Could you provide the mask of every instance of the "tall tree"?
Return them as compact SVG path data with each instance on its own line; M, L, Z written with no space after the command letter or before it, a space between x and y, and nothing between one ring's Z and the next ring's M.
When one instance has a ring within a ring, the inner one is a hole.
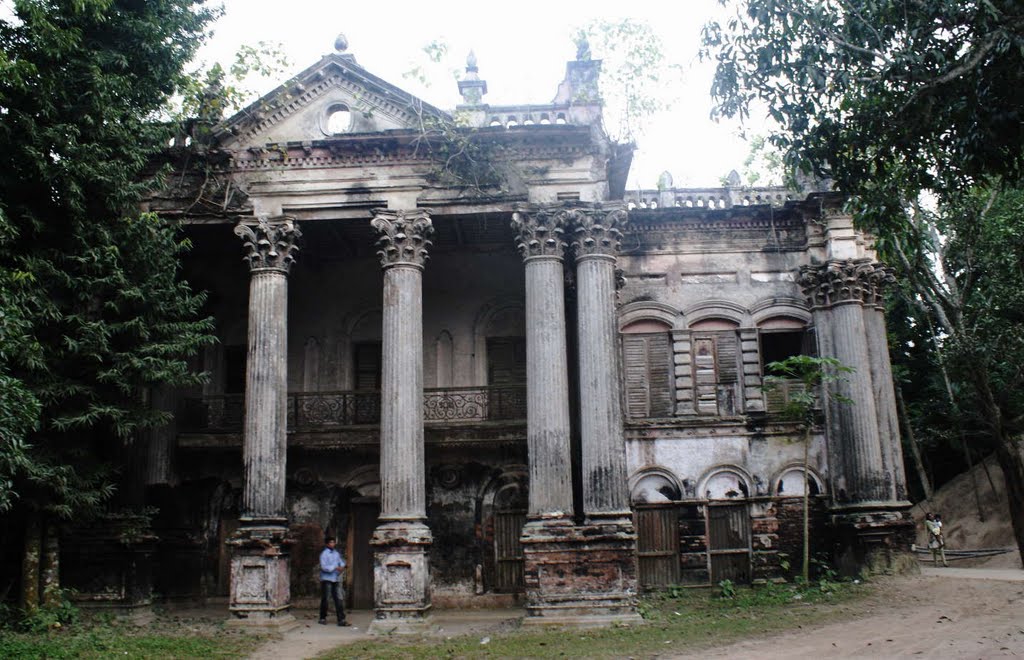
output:
M1014 209L1024 169L1024 7L1016 0L958 2L951 0L722 0L732 13L726 21L705 26L705 54L717 60L717 72L712 92L718 116L743 116L762 106L779 127L770 139L783 150L789 167L831 179L839 189L855 195L853 202L861 226L877 234L879 251L911 286L906 299L930 326L932 363L945 381L941 388L959 415L959 424L985 429L978 441L995 452L1006 478L1014 532L1024 558L1024 463L1020 457L1024 409L1018 395L1024 351L1016 338L1024 337L1018 295L1024 284L1017 238L1024 230L1024 215Z
M173 128L156 122L185 80L182 67L192 58L214 13L198 0L14 0L12 17L0 20L0 214L3 220L0 287L16 294L18 312L13 323L0 323L0 377L11 382L0 401L0 424L14 431L0 446L0 504L13 503L31 522L28 530L43 530L54 522L100 508L113 492L113 477L122 449L142 429L166 422L166 416L147 407L144 393L152 386L193 384L199 377L188 369L187 357L211 340L211 322L198 317L203 301L182 279L177 258L188 246L163 222L138 212L139 197L152 182L142 176L155 153L166 144ZM16 420L3 413L18 399L37 403ZM38 551L38 535L26 534L26 557ZM23 587L32 593L39 575L24 575Z

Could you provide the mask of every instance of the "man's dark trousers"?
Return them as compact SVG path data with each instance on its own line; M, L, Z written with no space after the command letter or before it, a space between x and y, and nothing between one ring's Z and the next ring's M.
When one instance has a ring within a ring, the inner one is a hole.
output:
M325 620L328 612L328 597L332 598L337 615L338 624L345 623L345 615L342 601L340 595L340 585L338 581L321 580L321 596L319 616L319 620Z

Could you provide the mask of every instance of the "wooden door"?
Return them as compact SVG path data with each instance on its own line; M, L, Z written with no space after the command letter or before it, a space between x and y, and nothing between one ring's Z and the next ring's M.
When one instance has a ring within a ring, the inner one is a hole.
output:
M373 568L374 556L370 541L373 532L377 525L380 505L377 499L367 499L353 502L348 542L351 564L348 568L349 574L349 609L372 609L374 605L374 575Z
M524 591L524 555L520 538L526 521L526 512L521 509L500 509L495 512L494 523L495 575L494 591L504 593L515 593Z
M638 565L640 583L641 589L656 589L678 584L680 567L678 510L674 504L658 504L654 505L637 505L635 513L637 536Z
M724 579L739 583L750 583L751 532L748 507L746 504L712 504L707 506L708 516L708 533L711 583L716 584Z

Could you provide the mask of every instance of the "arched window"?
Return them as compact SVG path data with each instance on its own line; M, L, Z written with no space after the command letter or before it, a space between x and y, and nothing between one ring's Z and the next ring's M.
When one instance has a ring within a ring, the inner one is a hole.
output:
M627 416L635 418L662 417L674 414L674 380L672 370L672 352L669 326L658 320L641 319L628 324L622 329L623 375L625 382Z
M705 319L691 325L691 346L695 405L699 414L728 416L739 413L740 356L738 334L738 324L731 320L723 319Z
M775 316L758 323L759 347L762 377L776 376L769 365L794 356L816 354L815 335L806 328L804 321L789 316ZM797 381L769 380L771 386L766 389L765 398L766 410L770 412L782 410L794 392L802 391L803 384Z

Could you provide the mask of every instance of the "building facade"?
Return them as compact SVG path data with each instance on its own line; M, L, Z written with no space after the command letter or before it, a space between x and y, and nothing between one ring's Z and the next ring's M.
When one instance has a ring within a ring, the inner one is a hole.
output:
M650 587L780 578L799 556L802 494L810 488L815 548L853 565L896 549L907 531L905 483L880 295L890 276L833 193L741 188L624 190L632 150L606 138L596 91L600 64L581 52L550 104L492 107L472 56L459 86L465 102L452 114L433 108L363 69L349 53L331 54L231 119L198 123L168 151L172 186L149 200L151 210L182 221L194 246L185 267L190 283L207 291L220 342L195 364L212 376L201 390L153 393L154 403L176 413L174 425L149 437L143 470L158 540L148 548L155 592L164 598L227 597L233 618L246 623L286 623L291 602L317 593L315 564L324 534L336 535L350 565L346 578L351 607L375 608L378 631L417 630L434 606L525 605L526 622L632 621L636 593ZM825 397L804 468L800 429L778 415L797 383L764 390L765 364L799 353L834 357L856 370L833 386L852 406Z

